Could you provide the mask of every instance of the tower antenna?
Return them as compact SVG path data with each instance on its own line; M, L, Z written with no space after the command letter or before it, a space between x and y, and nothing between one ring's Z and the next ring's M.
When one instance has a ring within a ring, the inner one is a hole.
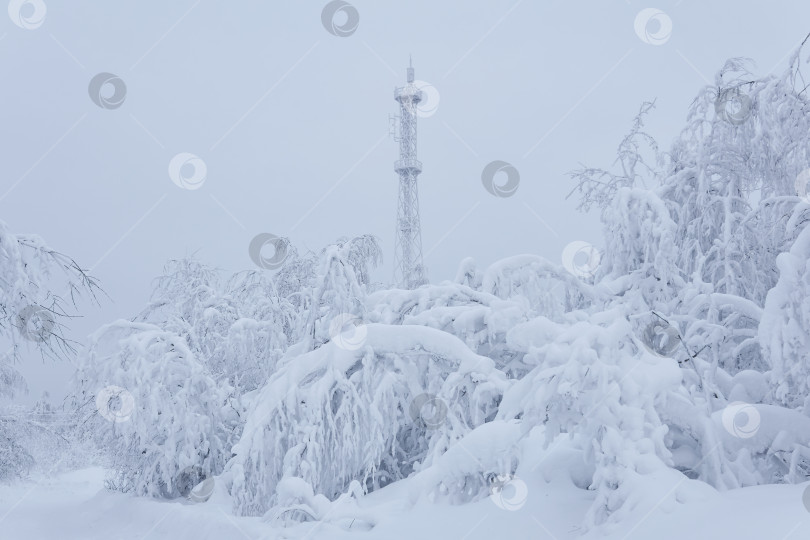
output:
M427 282L425 269L422 260L421 226L419 213L417 176L422 172L422 164L417 159L417 107L423 98L423 93L415 84L414 69L411 58L406 73L407 86L395 88L394 97L400 106L399 127L397 140L399 144L399 159L394 162L394 169L399 177L399 189L396 228L395 251L395 267L394 280L399 287L406 289L414 289Z

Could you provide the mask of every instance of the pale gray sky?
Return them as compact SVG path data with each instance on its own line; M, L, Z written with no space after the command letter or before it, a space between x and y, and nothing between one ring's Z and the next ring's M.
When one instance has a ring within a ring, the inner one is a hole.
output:
M194 253L201 260L231 271L251 267L247 244L262 231L290 237L300 251L317 250L342 235L373 233L382 240L386 260L376 279L391 279L397 178L392 169L397 144L387 136L389 115L397 113L392 88L403 83L409 54L413 56L417 79L432 83L441 97L436 113L419 122L420 196L425 260L432 282L452 278L462 258L473 255L481 267L512 254L536 253L558 263L564 246L575 239L602 244L596 215L582 215L564 197L572 187L565 173L583 164L607 166L642 101L657 98L658 107L649 120L650 130L665 147L682 128L689 102L730 56L754 58L759 74L784 69L786 57L810 30L810 3L795 1L760 2L675 0L651 4L635 1L351 1L360 17L358 29L346 38L329 34L321 23L325 0L296 2L191 0L94 2L44 0L48 12L38 27L32 4L22 7L32 29L19 28L10 17L0 16L0 63L3 67L0 216L16 232L38 232L52 245L92 269L113 301L83 306L85 317L72 325L71 336L80 341L102 323L136 314L146 302L153 280L167 259ZM32 354L21 366L35 399L44 388L60 396L72 368L66 363L45 365ZM514 197L496 199L481 186L481 170L494 159L509 162L519 170L521 183ZM197 190L182 190L169 179L168 162L181 151L196 154L207 166L206 182ZM635 15L649 6L663 10L673 23L670 37L661 45L646 44L634 31ZM87 91L91 79L100 72L114 73L127 84L122 106L107 110L94 104Z

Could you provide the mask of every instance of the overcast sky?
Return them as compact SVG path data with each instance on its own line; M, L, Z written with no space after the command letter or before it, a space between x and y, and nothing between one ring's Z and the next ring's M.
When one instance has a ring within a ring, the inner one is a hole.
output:
M452 279L462 258L472 256L483 267L502 257L532 252L557 263L566 244L579 240L602 245L597 216L577 213L575 200L564 200L572 185L565 173L581 165L610 166L618 144L643 100L658 99L648 127L665 147L681 130L690 101L730 56L752 57L759 75L784 68L787 57L810 30L810 4L798 0L767 2L672 0L652 5L635 1L411 1L355 0L334 18L335 36L322 23L325 0L292 2L188 0L95 2L80 0L28 3L12 0L8 17L0 17L2 139L0 146L0 216L14 232L34 232L93 271L110 297L99 307L82 304L83 319L73 322L70 335L79 341L103 323L135 315L146 303L153 280L168 259L190 255L229 271L252 268L247 246L255 235L266 232L289 237L300 251L317 250L339 237L370 233L381 239L386 263L375 276L378 281L391 280L397 188L396 143L388 135L389 116L397 113L392 88L403 83L410 54L419 80L429 82L440 99L431 115L419 119L420 199L425 262L432 282ZM61 397L70 364L44 364L33 354L21 364L35 400L44 388ZM494 159L511 163L520 174L520 185L512 197L495 198L482 187L481 170ZM204 181L194 190L179 188L169 176L169 163L180 153L195 154L207 169ZM89 83L99 73L111 73L125 83L115 94L105 86L100 107L89 95ZM637 33L636 15L650 6L662 11ZM352 9L360 19L356 29L349 28Z

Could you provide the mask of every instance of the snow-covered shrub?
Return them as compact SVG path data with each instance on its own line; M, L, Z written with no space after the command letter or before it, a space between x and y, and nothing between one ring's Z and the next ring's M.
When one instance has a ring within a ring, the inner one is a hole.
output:
M776 403L810 412L810 228L805 228L789 252L779 255L777 262L780 272L780 277L775 287L768 293L763 317L759 329L759 339L771 368L771 379L773 383L772 398Z
M454 282L459 284L468 286L475 290L480 290L482 282L482 275L473 258L467 256L459 265Z
M237 395L256 389L274 368L274 363L282 354L294 332L291 317L292 307L276 295L272 283L256 272L247 272L234 276L224 284L218 272L197 261L188 259L169 262L163 276L159 278L150 304L136 320L154 324L183 338L197 359L203 362L217 381L223 380L236 389Z
M323 249L319 257L317 269L310 285L303 291L309 299L303 324L304 346L309 350L319 346L330 339L332 333L330 329L336 317L342 317L348 314L356 316L362 321L365 315L363 311L369 278L369 270L381 262L382 257L378 242L373 236L366 235L349 239L343 239Z
M537 314L557 319L563 313L588 306L593 301L595 294L590 287L564 269L540 257L532 255L520 255L497 261L486 270L482 278L482 290L503 299L511 299L524 305L529 314Z
M182 337L149 324L118 321L102 328L91 337L85 361L77 376L82 417L81 424L108 452L112 470L109 484L116 489L152 496L175 496L179 494L177 483L181 471L189 467L199 467L206 476L220 473L230 455L229 450L236 434L228 421L230 388L225 381L216 382L204 364L197 359Z
M358 481L369 491L400 479L432 461L468 431L494 417L500 396L509 384L490 359L476 355L453 335L421 326L368 324L360 327L363 334L362 346L348 347L337 339L303 355L290 355L257 397L229 466L233 481L231 489L238 514L261 515L281 502L275 486L285 477L299 477L317 493L333 499L346 491L352 481Z
M587 518L594 523L604 522L611 514L615 520L628 511L624 503L633 496L631 477L648 474L669 464L671 457L664 440L667 430L658 413L658 408L666 401L668 394L678 391L681 381L681 371L674 360L652 357L637 346L632 327L621 309L596 313L587 320L562 325L540 317L516 327L510 338L514 344L527 350L524 361L537 367L506 391L498 412L498 419L521 418L524 431L536 426L543 426L547 445L561 434L568 434L582 451L586 462L594 470L590 489L596 490L596 499ZM545 343L532 345L539 334Z
M368 297L367 303L367 317L369 321L392 325L414 325L425 326L443 331L456 337L475 353L492 359L498 369L511 378L519 378L530 368L521 362L521 356L509 346L506 336L515 325L528 319L528 307L526 302L517 297L505 300L486 292L476 291L466 286L447 282L439 285L432 285L411 291L391 290L378 291Z

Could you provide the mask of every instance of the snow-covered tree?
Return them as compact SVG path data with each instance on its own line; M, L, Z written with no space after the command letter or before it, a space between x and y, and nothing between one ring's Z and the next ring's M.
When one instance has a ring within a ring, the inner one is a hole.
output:
M119 321L102 328L91 337L85 361L77 376L79 389L76 396L81 418L80 425L107 450L112 471L109 484L116 489L142 495L171 497L181 494L178 485L183 479L181 473L189 467L198 468L205 477L221 472L236 434L228 417L235 414L229 404L231 389L225 381L215 382L206 366L194 354L183 337L150 324Z
M256 389L273 369L275 363L296 333L294 306L276 293L275 284L260 272L242 272L225 281L217 271L197 261L186 259L170 262L157 282L151 303L135 320L153 324L184 338L191 351L204 364L217 381L223 380L235 388L238 395Z
M0 355L0 451L0 481L23 475L35 465L35 457L41 456L40 447L53 444L53 438L62 438L40 423L33 420L18 408L7 406L5 401L27 390L26 382L13 363L26 350L37 350L43 357L57 359L74 354L73 342L65 336L64 329L79 296L84 293L92 298L99 289L96 281L71 258L52 249L37 235L11 233L5 222L0 221L0 335L12 342L10 348Z
M65 323L71 316L69 309L83 292L93 297L99 289L95 279L91 277L70 257L52 249L37 235L12 233L4 222L0 221L0 298L0 334L11 341L11 348L0 356L0 397L21 389L22 380L10 364L18 357L25 343L32 344L45 356L55 357L75 353L72 343L64 334Z
M800 181L809 164L810 129L800 47L782 76L753 77L742 60L732 59L719 71L714 84L704 89L692 105L687 126L667 153L659 152L657 144L643 131L643 116L652 109L645 105L619 150L619 173L587 168L574 173L583 208L596 204L601 210L607 244L596 285L609 285L616 293L605 304L625 309L627 320L636 322L638 341L651 351L650 314L669 329L667 335L676 345L663 356L682 365L682 388L655 409L669 429L664 440L676 468L721 488L798 478L807 467L807 434L797 426L795 436L780 432L794 411L761 409L773 418L772 425L742 445L744 437L728 438L729 427L721 425L735 398L759 402L768 400L766 379L775 385L771 399L792 407L801 405L801 339L808 332L801 315L802 237L809 213Z

